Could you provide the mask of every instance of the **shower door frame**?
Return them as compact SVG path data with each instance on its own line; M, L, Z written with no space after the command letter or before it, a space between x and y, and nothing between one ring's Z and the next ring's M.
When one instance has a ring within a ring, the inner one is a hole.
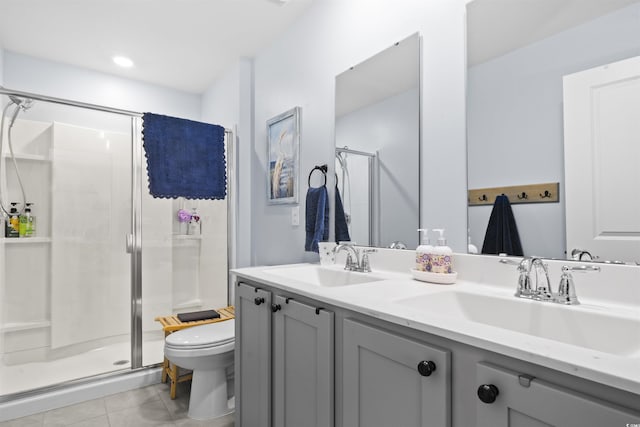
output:
M143 336L142 319L142 214L142 155L141 120L143 113L134 111L109 107L91 103L87 103L10 89L0 86L0 95L11 95L24 98L51 103L128 116L131 118L132 179L131 186L132 205L131 214L131 233L127 235L125 244L127 252L131 257L131 371L143 368L142 359ZM225 136L228 174L227 181L227 265L228 271L235 267L236 221L236 215L235 180L237 172L235 162L236 143L233 130L225 129ZM228 305L232 300L231 275L227 274L227 293ZM46 387L46 389L58 386L64 386L67 382ZM116 372L111 374L118 375L122 373ZM69 384L77 380L69 380Z
M367 182L369 195L368 206L369 238L367 244L369 246L378 246L380 236L379 223L379 209L378 178L377 174L378 166L378 151L373 153L350 149L346 147L335 147L335 153L336 157L340 153L350 154L365 157L368 163L368 178Z

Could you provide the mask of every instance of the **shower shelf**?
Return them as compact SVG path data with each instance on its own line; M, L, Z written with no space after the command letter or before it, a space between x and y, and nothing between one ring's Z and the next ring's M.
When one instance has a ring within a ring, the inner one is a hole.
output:
M49 162L51 161L50 157L45 155L31 154L23 154L19 153L15 155L16 160L23 160L36 161ZM9 159L11 154L7 153L3 153L2 157L5 159Z
M202 236L200 235L190 235L174 234L176 235L172 235L172 238L176 240L202 240Z
M0 239L2 241L6 244L29 244L50 243L52 238L46 237L29 237L27 238L4 238Z
M43 328L50 327L52 323L49 321L41 321L37 322L19 322L7 323L0 327L0 331L5 332L3 333L27 330Z

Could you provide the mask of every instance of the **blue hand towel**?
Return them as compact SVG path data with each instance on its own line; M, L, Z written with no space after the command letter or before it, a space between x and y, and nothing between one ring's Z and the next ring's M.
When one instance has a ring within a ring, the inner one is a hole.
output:
M225 130L221 126L149 113L144 113L143 118L143 144L147 160L147 167L150 194L157 198L172 198L183 197L189 199L224 199L226 195L226 167L224 142Z
M504 253L516 256L522 256L523 252L514 216L507 196L499 194L496 198L490 217L481 253L486 254L497 254Z
M350 236L343 205L338 187L336 185L335 190L335 205L336 203L335 212L335 236L336 242L351 241Z
M323 241L327 241L329 232L329 217L328 194L326 186L314 188L309 188L306 196L305 229L306 233L305 246L305 251L319 252L318 242Z

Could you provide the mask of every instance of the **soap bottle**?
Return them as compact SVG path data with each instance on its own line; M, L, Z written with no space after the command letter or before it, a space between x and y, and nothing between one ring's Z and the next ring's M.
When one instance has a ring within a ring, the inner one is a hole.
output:
M416 248L416 263L415 270L424 272L426 271L430 272L432 267L431 266L431 260L430 258L433 247L429 242L428 229L418 229L418 231L422 233L421 236L421 245Z
M28 225L30 221L31 211L30 207L31 203L26 203L25 209L24 209L23 213L19 215L19 237L21 238L28 237L27 232Z
M432 272L436 273L449 274L453 272L452 257L453 252L452 252L451 248L446 245L446 240L444 236L444 229L435 229L432 231L439 233L439 237L437 241L437 245L433 247L431 254L431 258Z
M7 220L5 230L5 237L10 238L15 238L19 237L19 215L17 209L17 202L11 202L11 206L9 214L9 218Z
M26 203L26 206L24 212L20 217L20 237L33 237L35 234L35 216L33 215L32 208L33 203Z

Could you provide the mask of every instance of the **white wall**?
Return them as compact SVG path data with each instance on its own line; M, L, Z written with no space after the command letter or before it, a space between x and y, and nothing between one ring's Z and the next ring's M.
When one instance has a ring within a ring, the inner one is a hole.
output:
M640 54L640 5L636 4L469 69L469 93L468 122L469 188L479 188L550 182L561 182L560 203L514 205L513 209L525 255L538 255L565 258L565 234L562 76L575 72ZM469 207L469 221L473 243L481 249L492 206Z
M236 213L238 225L235 259L235 267L243 267L251 265L251 206L252 202L251 189L251 165L253 129L253 63L251 59L242 58L202 94L202 107L201 120L218 124L235 131L237 164L241 165L236 176L236 183L235 194L238 200L238 209Z
M274 264L318 259L314 254L304 253L304 202L307 172L316 164L328 163L333 168L334 146L333 128L334 116L334 84L336 75L417 31L422 35L423 66L422 71L422 153L423 173L421 179L422 196L421 224L437 224L447 229L451 246L458 250L466 249L466 159L465 126L465 0L406 0L399 2L386 2L325 0L317 2L275 43L258 54L255 59L255 130L254 157L250 166L253 176L252 259L255 264ZM291 226L290 206L268 206L266 202L266 120L296 106L301 106L300 188L301 226Z

